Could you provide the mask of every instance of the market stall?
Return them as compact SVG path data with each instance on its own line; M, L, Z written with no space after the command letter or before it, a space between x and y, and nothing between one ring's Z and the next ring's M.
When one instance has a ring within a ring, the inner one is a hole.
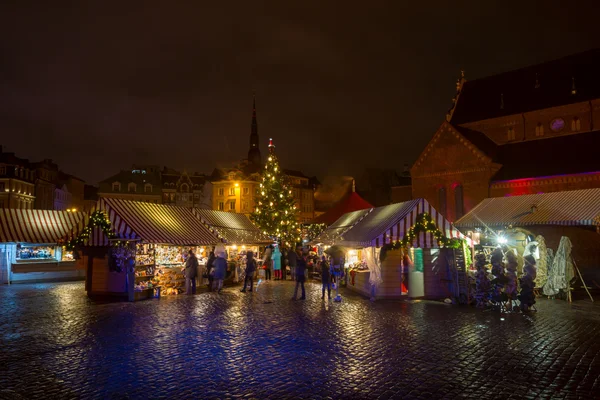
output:
M262 258L265 246L273 243L271 239L262 233L245 215L241 214L195 208L193 212L208 230L219 238L224 242L228 260L228 280L238 282L242 279L245 268L247 251L252 251L260 264Z
M467 295L462 288L466 287L465 260L470 258L467 239L455 228L424 199L417 199L409 201L347 214L343 216L313 241L324 247L331 246L339 246L345 249L345 264L348 280L348 288L370 297L393 298L405 295L412 297L441 298L449 297L458 299Z
M80 212L41 210L0 209L0 282L7 283L85 279L85 271L72 252L65 249L62 243L78 232L84 225L85 215Z
M87 266L86 290L89 296L99 296L106 295L127 297L130 301L158 296L183 293L185 286L183 267L189 250L194 251L202 265L209 247L223 242L223 240L206 228L192 211L188 208L116 199L100 199L92 213L87 229L73 244L82 248L83 259Z
M600 189L581 190L485 199L468 213L456 222L456 226L472 238L476 246L476 250L486 256L486 263L482 261L482 265L491 264L494 250L501 247L503 256L498 255L497 265L509 264L506 255L509 251L517 255L516 275L522 276L525 263L524 257L530 254L536 261L536 272L535 283L538 293L552 296L556 294L556 287L547 287L551 277L555 256L567 237L572 245L565 263L572 261L581 273L581 279L576 272L575 278L586 282L589 287L600 289L600 267L600 233ZM580 283L570 288L581 290L581 296L587 296ZM561 286L559 289L566 299L571 291Z

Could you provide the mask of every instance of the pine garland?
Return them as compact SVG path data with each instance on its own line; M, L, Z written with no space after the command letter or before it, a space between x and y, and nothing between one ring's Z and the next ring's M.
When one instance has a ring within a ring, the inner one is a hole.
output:
M111 223L108 217L105 212L101 211L95 211L90 215L90 219L88 224L78 236L70 239L65 246L68 251L73 251L77 245L83 245L89 238L93 228L99 227L110 240L116 236L111 229Z

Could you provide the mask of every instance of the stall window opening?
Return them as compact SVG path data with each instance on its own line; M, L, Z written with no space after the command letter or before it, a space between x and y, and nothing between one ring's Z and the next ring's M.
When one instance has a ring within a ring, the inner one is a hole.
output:
M19 244L17 246L16 259L21 261L25 261L29 260L33 261L38 260L44 260L55 259L55 250L53 246L35 245L31 245Z

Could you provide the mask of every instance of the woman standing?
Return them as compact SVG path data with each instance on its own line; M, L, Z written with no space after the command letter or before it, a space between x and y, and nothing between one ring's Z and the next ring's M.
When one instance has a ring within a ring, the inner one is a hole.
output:
M271 280L272 257L272 250L271 246L267 246L265 250L264 257L263 268L265 271L265 280Z
M213 263L213 290L217 289L220 295L223 285L223 280L225 279L227 268L227 261L225 258L225 252L220 250L217 254L217 257Z
M275 249L273 253L273 266L275 278L275 280L281 280L281 269L282 265L281 263L282 255L279 250L279 247L275 247Z

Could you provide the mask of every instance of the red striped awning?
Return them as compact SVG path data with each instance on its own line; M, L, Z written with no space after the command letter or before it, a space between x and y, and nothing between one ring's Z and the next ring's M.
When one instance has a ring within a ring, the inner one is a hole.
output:
M457 221L456 225L462 229L480 227L503 227L511 225L516 226L543 225L600 226L600 188L590 189L536 194L485 199L468 213Z
M401 240L411 227L416 224L417 216L422 213L427 213L431 216L437 227L448 238L466 238L444 216L439 213L424 199L416 199L410 201L374 208L352 226L330 243L325 244L336 244L349 247L361 247L382 246L393 241ZM421 232L412 243L412 247L431 248L438 248L438 243L432 232Z
M47 210L26 209L0 209L0 242L21 242L26 243L49 244L57 243L62 240L68 240L72 236L78 233L83 226L85 219L85 214L81 212L74 212Z
M111 223L112 229L118 239L142 240L148 243L180 245L209 245L219 243L223 241L208 230L189 208L150 203L108 198L102 198L98 203L95 210L100 210L106 213ZM108 245L108 239L99 228L94 228L86 245L98 246Z

